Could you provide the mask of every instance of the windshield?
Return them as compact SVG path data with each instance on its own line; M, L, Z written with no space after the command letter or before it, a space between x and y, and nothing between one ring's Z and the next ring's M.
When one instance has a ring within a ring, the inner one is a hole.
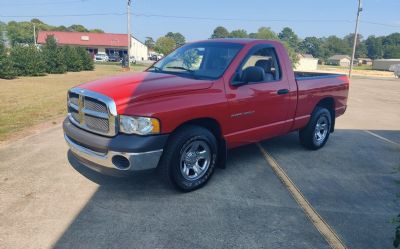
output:
M201 43L195 43L182 46L149 68L148 71L174 74L196 78L201 78L216 79L222 76L222 75L230 64L233 59L244 45L239 44L216 42L205 42Z

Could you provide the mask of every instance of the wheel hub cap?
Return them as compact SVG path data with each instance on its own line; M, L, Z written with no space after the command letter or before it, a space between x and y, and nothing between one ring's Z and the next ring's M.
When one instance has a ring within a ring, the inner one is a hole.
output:
M196 180L202 177L207 171L209 167L211 159L211 151L209 145L204 141L196 140L191 142L184 146L181 153L180 168L181 173L183 177L187 180L192 180L190 181Z
M325 116L321 116L318 120L316 124L314 134L314 138L317 144L322 144L325 139L329 131L329 125L328 118Z

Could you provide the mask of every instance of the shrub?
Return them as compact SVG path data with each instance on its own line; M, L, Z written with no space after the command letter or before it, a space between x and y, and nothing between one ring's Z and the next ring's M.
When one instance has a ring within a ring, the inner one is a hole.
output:
M64 73L67 71L67 67L64 61L64 54L61 48L57 46L57 43L54 37L55 36L48 36L46 40L46 44L44 45L42 49L43 55L46 65L46 72L48 73L59 74Z
M83 48L80 47L76 49L79 54L80 55L83 68L83 70L87 71L91 71L94 70L94 61L90 54Z
M83 69L83 64L77 48L66 46L67 47L63 47L62 52L63 50L64 59L67 69L67 71L76 72L82 71Z
M6 48L2 45L4 44L0 44L0 78L7 79L12 79L16 77L16 73L14 69L12 60L11 59L7 54Z
M42 52L37 49L34 45L25 46L21 45L16 45L12 48L10 56L15 70L18 76L40 76L45 75L46 69L46 65L43 58Z

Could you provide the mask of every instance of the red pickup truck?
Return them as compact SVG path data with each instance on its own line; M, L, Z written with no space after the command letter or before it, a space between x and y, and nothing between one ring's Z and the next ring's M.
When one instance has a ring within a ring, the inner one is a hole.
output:
M344 75L300 72L294 73L287 53L283 45L276 41L241 39L216 39L185 44L143 72L94 81L70 89L68 93L68 115L63 124L65 138L73 155L83 164L101 172L113 170L130 172L157 168L164 179L181 190L188 191L201 187L209 180L216 166L224 167L228 149L296 131L299 131L300 142L307 148L315 150L324 146L334 128L336 118L346 111L349 86L348 78Z

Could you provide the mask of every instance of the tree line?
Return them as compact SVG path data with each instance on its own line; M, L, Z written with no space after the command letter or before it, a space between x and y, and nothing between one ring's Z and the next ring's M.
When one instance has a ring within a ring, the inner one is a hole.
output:
M62 25L60 26L53 26L45 23L40 20L35 18L30 21L24 21L20 22L12 21L5 23L0 21L0 31L7 31L7 35L10 42L12 46L19 44L34 44L34 35L33 31L35 25L36 30L47 31L60 31L79 32L83 32L104 33L104 31L100 29L88 29L82 25L78 24L75 24L67 27ZM0 39L2 39L1 32L0 33Z
M229 31L223 26L217 26L209 38L243 38L266 39L279 40L283 42L286 47L293 62L298 62L297 54L301 53L306 54L310 54L324 62L330 57L336 54L351 55L355 33L351 33L342 38L338 37L334 35L326 37L309 36L302 39L289 27L285 27L278 34L268 27L260 27L256 32L248 33L245 29L240 29ZM393 33L386 36L370 36L365 39L359 34L357 37L356 58L387 59L400 58L400 33ZM170 32L154 41L153 37L146 37L145 43L149 49L166 55L176 48L185 43L185 38L182 34Z
M46 44L39 48L32 44L17 44L8 49L0 42L0 78L7 79L12 79L18 76L42 76L48 73L51 74L61 74L68 71L75 72L85 70L85 71L94 69L94 63L92 58L88 52L83 48L79 47L58 46L54 36L48 36L46 40Z

